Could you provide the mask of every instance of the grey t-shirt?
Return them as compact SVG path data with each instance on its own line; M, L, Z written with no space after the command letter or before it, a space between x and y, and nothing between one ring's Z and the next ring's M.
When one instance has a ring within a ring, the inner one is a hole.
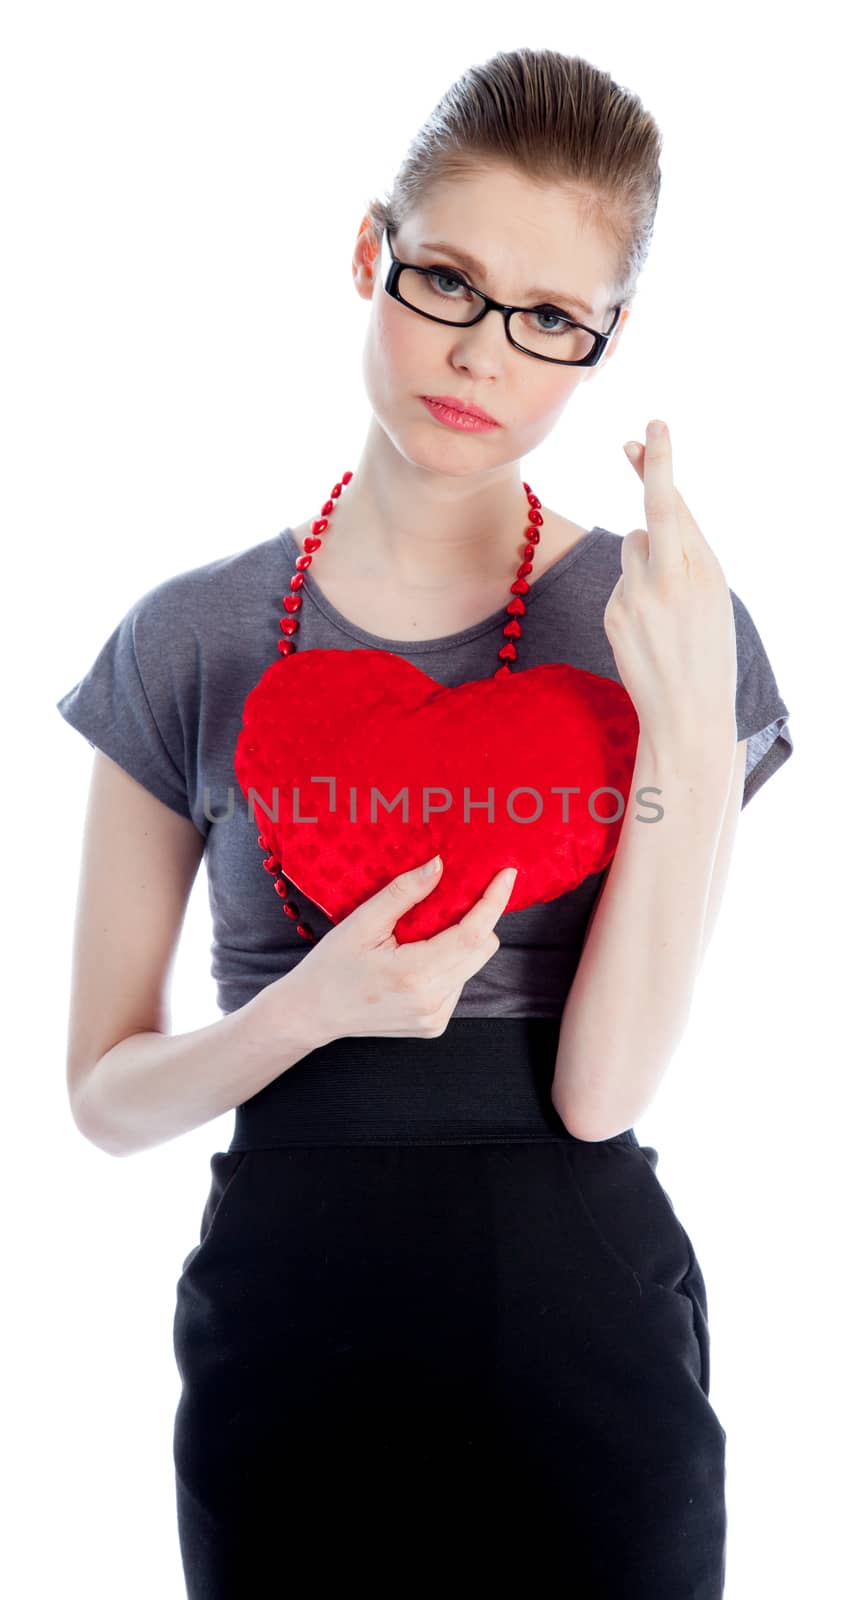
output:
M311 948L287 915L264 866L258 831L232 766L245 698L277 656L284 597L301 548L289 527L273 538L168 578L142 595L125 614L82 679L55 703L64 719L170 808L191 820L203 836L213 932L211 968L221 1012L230 1013L298 964ZM604 873L600 871L556 899L502 915L495 928L501 947L463 989L453 1016L560 1016L580 956L588 920ZM604 609L621 572L621 536L596 526L531 584L515 671L545 662L561 662L621 682L603 624ZM482 622L439 639L416 641L383 639L351 623L323 596L310 570L305 573L297 649L389 649L447 687L490 676L497 668L507 601ZM742 600L731 590L737 641L736 737L749 740L743 806L793 752L788 714L759 634ZM289 895L318 939L332 927L331 920L291 884ZM295 715L312 716L312 706L301 705Z

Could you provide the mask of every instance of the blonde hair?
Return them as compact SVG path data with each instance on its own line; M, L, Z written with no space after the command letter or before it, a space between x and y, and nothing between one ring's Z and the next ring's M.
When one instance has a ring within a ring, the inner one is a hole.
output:
M499 54L470 68L447 90L413 140L385 200L371 199L366 207L377 248L387 227L393 233L436 185L461 176L471 177L502 164L536 183L565 188L617 249L618 262L612 306L630 306L651 243L661 181L659 158L663 141L658 126L637 95L582 58L524 48Z

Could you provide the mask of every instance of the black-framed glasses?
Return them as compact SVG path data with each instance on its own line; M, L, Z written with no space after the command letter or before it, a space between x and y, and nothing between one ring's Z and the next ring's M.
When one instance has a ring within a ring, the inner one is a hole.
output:
M431 320L448 325L471 326L483 319L493 309L503 315L507 338L515 348L532 357L558 364L593 367L601 360L620 316L622 305L615 307L609 330L602 332L587 327L553 306L521 307L504 305L473 287L460 269L441 267L424 268L400 261L394 254L389 229L385 228L384 237L391 261L384 283L385 292L410 309ZM449 292L439 285L451 285ZM442 303L446 314L439 314Z

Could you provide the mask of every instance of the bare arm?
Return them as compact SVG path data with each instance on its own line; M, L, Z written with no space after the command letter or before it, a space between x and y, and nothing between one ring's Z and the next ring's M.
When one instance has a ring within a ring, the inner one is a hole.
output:
M698 963L699 972L711 939L722 904L735 842L744 792L746 761L747 740L737 742L732 780L719 837L715 862L710 883Z
M316 1046L309 1005L303 1004L299 969L278 983L295 983L296 1005L278 1009L293 1020L272 1029L265 989L239 1010L208 1026L178 1035L169 1034L169 982L188 901L203 852L203 840L194 824L165 805L101 752L96 750L87 810L75 921L66 1074L71 1109L77 1127L93 1143L112 1155L129 1154L165 1141L221 1115L254 1094Z
M653 783L663 790L664 815L652 824L635 821L636 804L628 808L613 861L591 919L576 974L564 1005L552 1091L553 1103L574 1137L604 1140L633 1125L653 1097L687 1023L695 981L723 893L739 808L745 764L745 742L736 746L728 729L712 749L674 753L655 749L647 740L640 740L630 793Z

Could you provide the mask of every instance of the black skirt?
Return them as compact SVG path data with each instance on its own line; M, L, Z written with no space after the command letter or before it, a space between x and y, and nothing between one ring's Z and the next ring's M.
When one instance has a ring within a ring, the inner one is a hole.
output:
M173 1431L179 1537L187 1594L195 1600L246 1600L313 1591L330 1579L368 1580L392 1594L452 1579L559 1579L588 1600L716 1600L724 1594L726 1558L725 1433L709 1401L710 1351L705 1283L695 1251L656 1173L657 1151L639 1145L632 1129L607 1141L587 1142L568 1134L549 1099L560 1024L554 1019L453 1019L439 1039L343 1038L312 1052L238 1109L230 1149L213 1155L200 1239L181 1265L173 1343L182 1387Z

